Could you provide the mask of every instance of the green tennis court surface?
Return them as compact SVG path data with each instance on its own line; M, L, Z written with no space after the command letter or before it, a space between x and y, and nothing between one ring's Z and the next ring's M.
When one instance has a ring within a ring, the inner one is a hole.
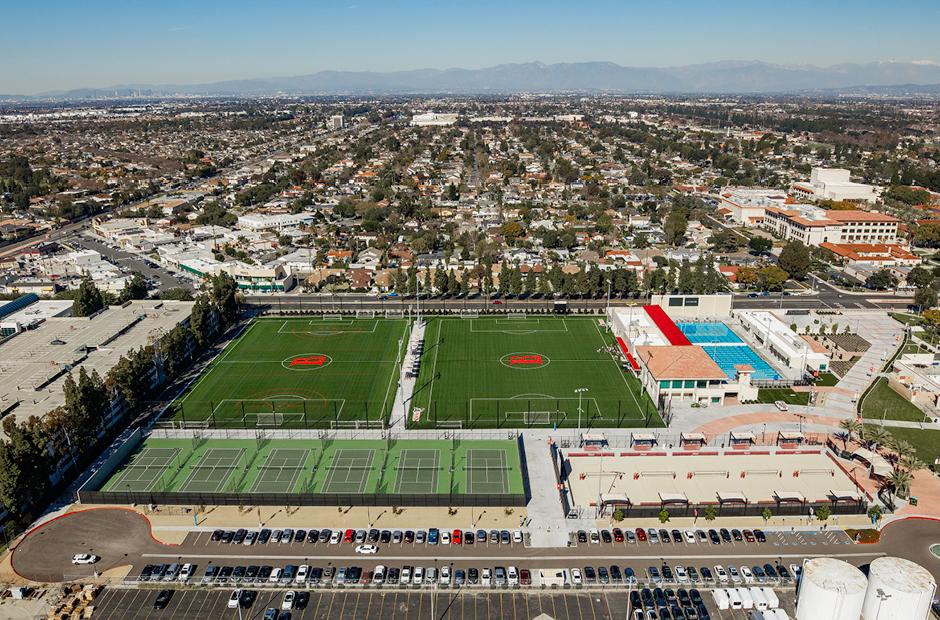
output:
M331 440L259 439L146 439L110 476L100 488L101 495L131 493L245 494L249 495L274 494L385 495L525 494L518 444L510 440Z
M264 318L252 321L241 336L229 345L172 407L172 418L190 427L241 428L328 428L344 421L372 422L376 425L387 419L397 388L399 348L399 341L407 338L411 323L403 319L332 317Z
M429 319L418 379L408 419L409 427L461 426L465 428L573 427L579 424L584 428L663 425L656 410L633 373L623 370L614 336L608 333L601 316L562 317L537 315L517 318L496 317L470 318L441 317Z

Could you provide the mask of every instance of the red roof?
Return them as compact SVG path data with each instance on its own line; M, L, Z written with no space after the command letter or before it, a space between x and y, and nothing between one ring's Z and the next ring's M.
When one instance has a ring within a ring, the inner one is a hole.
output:
M642 307L652 321L672 345L677 346L683 346L692 344L671 319L659 305L646 305Z

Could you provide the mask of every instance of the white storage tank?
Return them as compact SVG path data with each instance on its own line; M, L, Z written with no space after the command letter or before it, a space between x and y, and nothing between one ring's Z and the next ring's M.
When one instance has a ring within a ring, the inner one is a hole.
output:
M856 567L844 561L826 557L809 559L804 562L798 596L796 616L796 620L859 620L865 598L867 580L864 574Z
M863 620L887 620L895 618L902 618L912 620L922 620L928 617L932 599L936 590L936 581L926 569L915 563L905 559L893 557L880 557L871 562L869 572L869 581L862 613Z

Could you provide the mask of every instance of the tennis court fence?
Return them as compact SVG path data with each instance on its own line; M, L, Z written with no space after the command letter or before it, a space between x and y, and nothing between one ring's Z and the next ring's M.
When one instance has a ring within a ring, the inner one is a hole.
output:
M523 507L527 503L525 493L485 494L457 493L446 494L376 494L285 493L175 492L98 491L82 488L78 493L80 502L87 505L106 504L188 505L271 506L388 506L411 507Z

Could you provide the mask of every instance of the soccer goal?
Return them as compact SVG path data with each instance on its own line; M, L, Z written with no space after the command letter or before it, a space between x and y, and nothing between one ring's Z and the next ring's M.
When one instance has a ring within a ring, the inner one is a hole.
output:
M246 420L250 421L251 416L255 418L255 425L259 428L279 428L287 426L292 427L303 427L305 419L303 412L257 412L259 413L246 414Z
M479 318L479 311L475 310L463 309L458 312L461 319L474 319Z
M400 319L404 318L404 310L385 310L385 319Z
M520 423L524 425L550 425L554 423L560 424L566 419L567 415L564 411L552 410L546 410L542 411L508 411L505 413L506 421L513 423Z
M355 318L360 319L375 319L375 310L356 310Z
M506 319L517 320L523 320L527 318L527 314L524 312L511 312L506 315Z
M323 320L329 322L340 322L344 319L342 314L324 314L322 317Z

